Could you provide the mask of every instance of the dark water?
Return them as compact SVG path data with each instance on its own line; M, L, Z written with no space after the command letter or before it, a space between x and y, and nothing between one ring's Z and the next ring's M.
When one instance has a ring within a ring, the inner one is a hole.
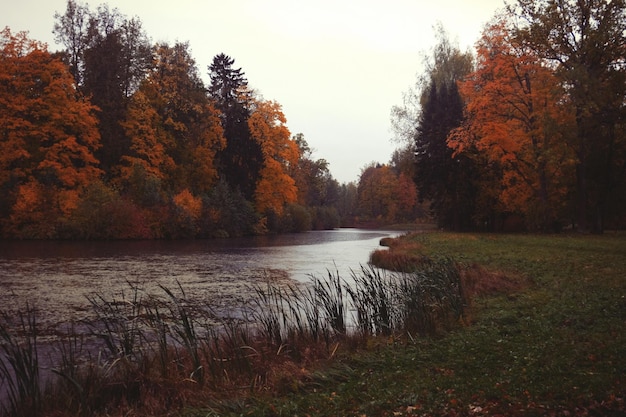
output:
M349 278L351 270L359 270L362 265L366 265L370 253L379 247L380 238L398 233L355 229L340 229L331 231L319 231L289 235L220 240L105 242L0 242L0 310L7 312L25 309L27 304L37 309L38 321L42 328L42 336L52 336L63 323L90 319L92 312L87 296L97 294L106 299L127 299L132 285L140 287L142 292L153 294L163 292L160 285L178 291L179 284L188 297L212 303L221 308L236 305L251 295L250 286L269 280L276 282L307 283L312 276L326 275L328 271L339 272L342 277Z

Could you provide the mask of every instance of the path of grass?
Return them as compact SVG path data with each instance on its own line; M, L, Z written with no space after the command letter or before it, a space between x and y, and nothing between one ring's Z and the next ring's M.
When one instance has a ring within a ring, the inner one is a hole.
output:
M624 415L626 388L626 234L608 234L601 236L564 235L553 236L429 233L410 237L422 244L422 252L430 256L449 256L462 263L477 263L491 269L523 274L531 280L531 285L521 292L475 300L471 323L438 338L380 341L366 351L342 355L329 366L312 373L304 386L277 397L258 395L251 400L220 402L210 409L187 411L188 416L230 415L285 416L522 415Z

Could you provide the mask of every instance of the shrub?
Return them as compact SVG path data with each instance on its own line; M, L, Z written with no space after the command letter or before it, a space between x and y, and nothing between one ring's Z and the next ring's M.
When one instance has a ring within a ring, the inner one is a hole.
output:
M199 223L199 235L203 237L237 237L252 234L254 226L259 220L250 202L248 202L240 191L231 189L229 185L224 181L220 181L203 200L203 211Z
M312 220L312 225L314 230L331 230L340 226L340 217L335 207L317 206L319 207L311 207L309 210Z
M89 186L81 197L77 207L73 212L67 223L64 237L84 239L132 239L151 238L153 235L147 221L147 212L129 200L120 196L118 192L100 181L96 181Z

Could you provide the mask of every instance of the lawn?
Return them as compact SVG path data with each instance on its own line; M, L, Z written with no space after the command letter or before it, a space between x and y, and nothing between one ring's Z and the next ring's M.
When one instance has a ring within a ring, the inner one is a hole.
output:
M601 236L572 234L550 235L521 235L461 234L431 232L403 237L403 243L392 249L401 251L403 246L419 257L449 257L469 268L478 264L492 273L505 275L525 284L516 289L473 298L469 315L455 328L430 337L403 335L373 339L366 349L355 350L341 347L331 361L301 370L298 374L307 376L303 380L276 390L255 393L243 400L227 395L206 407L183 411L184 416L240 415L261 416L324 416L531 415L625 415L626 388L626 233L607 233Z

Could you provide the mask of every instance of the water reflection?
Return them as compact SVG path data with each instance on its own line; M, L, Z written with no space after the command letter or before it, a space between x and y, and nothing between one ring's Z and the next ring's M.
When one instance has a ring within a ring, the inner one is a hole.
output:
M48 333L53 333L62 322L89 319L90 311L87 295L97 293L108 299L120 299L124 291L129 292L130 284L139 286L146 294L162 292L159 287L176 288L180 284L189 297L223 308L240 303L250 296L250 286L271 278L275 281L308 282L311 275L324 275L329 271L337 271L344 277L366 264L370 252L378 247L380 238L394 234L394 232L353 229L341 229L332 231L320 231L298 234L219 240L105 242L0 242L0 309L7 310L23 308L27 303L40 311L38 319Z

